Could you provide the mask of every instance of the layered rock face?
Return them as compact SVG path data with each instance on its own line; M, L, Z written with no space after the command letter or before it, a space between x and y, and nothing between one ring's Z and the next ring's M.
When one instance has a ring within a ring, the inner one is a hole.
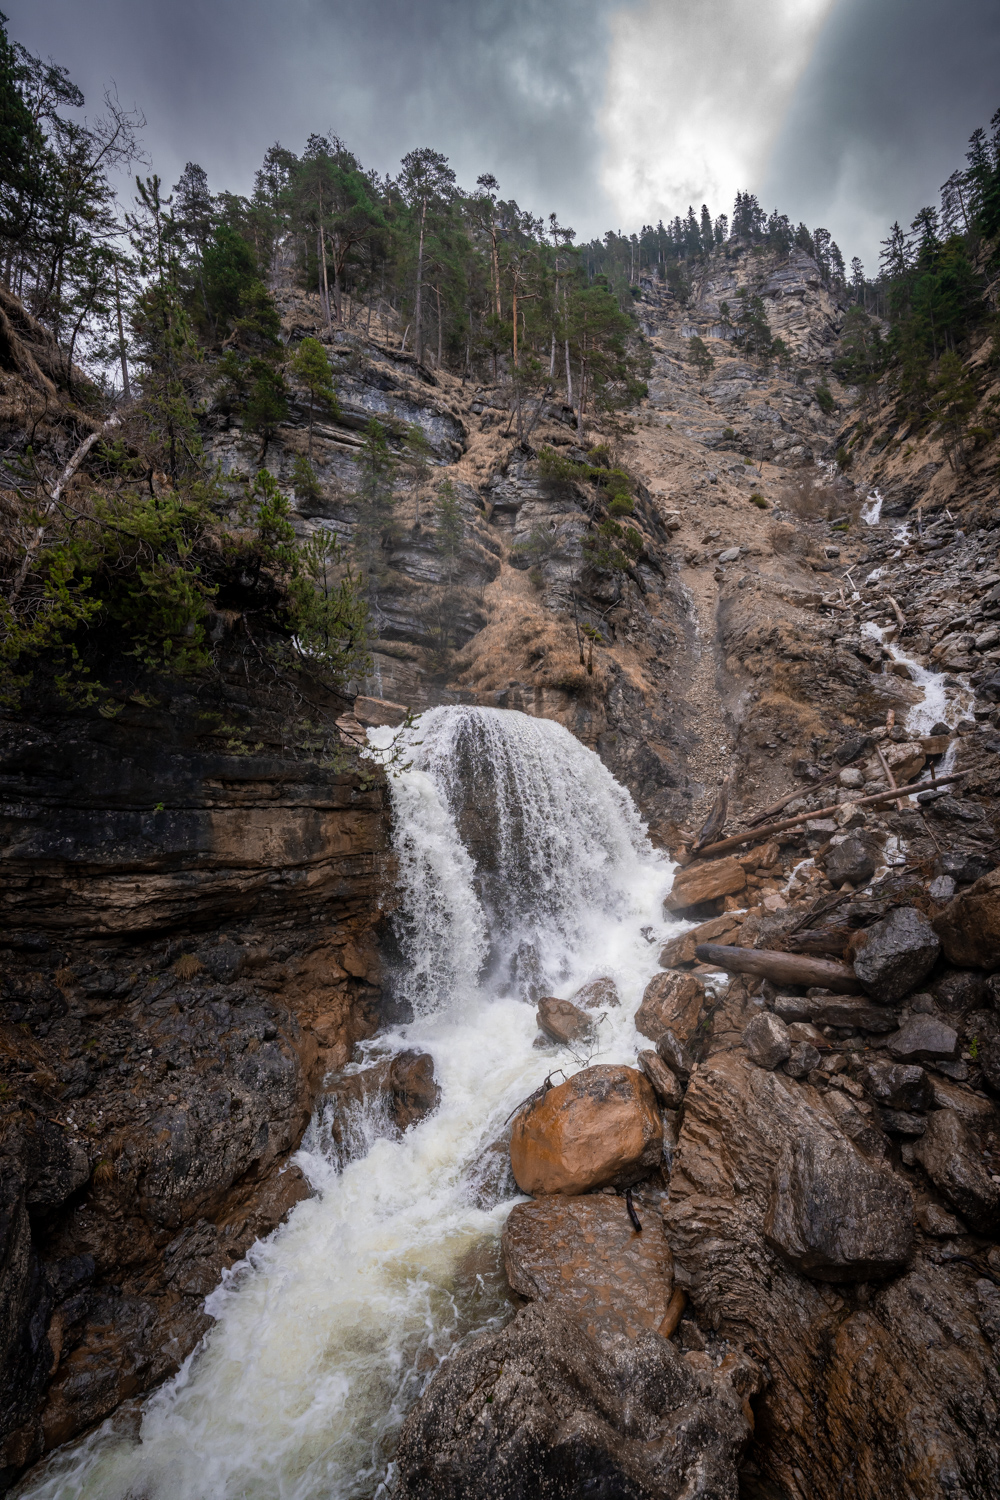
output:
M347 1062L358 1039L373 1034L380 1022L380 973L373 933L386 840L382 792L273 744L241 755L214 752L198 739L197 707L179 701L169 711L129 710L117 721L5 722L2 749L4 866L0 1049L3 1074L2 1219L3 1468L7 1475L96 1422L176 1369L210 1324L203 1302L221 1274L310 1190L288 1156L301 1142L323 1075Z

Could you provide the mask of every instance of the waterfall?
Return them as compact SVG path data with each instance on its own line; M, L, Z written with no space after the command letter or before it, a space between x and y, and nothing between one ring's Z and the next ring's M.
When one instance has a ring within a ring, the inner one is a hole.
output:
M400 991L414 1018L371 1044L381 1050L413 1047L432 1052L443 1099L435 1113L396 1139L374 1119L353 1133L367 1153L342 1166L319 1109L297 1159L315 1191L231 1273L205 1303L217 1322L179 1374L146 1400L138 1436L117 1432L113 1422L50 1459L25 1491L34 1500L357 1500L378 1494L400 1425L427 1377L463 1335L511 1314L498 1264L498 1238L514 1192L504 1175L504 1121L555 1066L578 1067L567 1050L537 1050L533 997L549 989L564 996L599 974L614 977L623 1003L600 1024L597 1060L633 1062L641 1042L631 1021L663 939L676 928L661 912L673 866L650 845L632 800L594 755L557 724L506 711L459 707L430 710L398 742L400 770L390 779L399 888ZM383 755L401 731L372 731L373 753Z

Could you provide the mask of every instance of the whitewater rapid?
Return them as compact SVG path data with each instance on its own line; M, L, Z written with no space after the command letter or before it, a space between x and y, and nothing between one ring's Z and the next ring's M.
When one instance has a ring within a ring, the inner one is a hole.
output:
M399 733L395 774L390 779L399 885L397 997L414 1017L365 1047L368 1058L409 1047L432 1053L442 1098L438 1111L394 1140L371 1114L353 1121L356 1156L342 1167L321 1106L296 1159L315 1191L226 1278L205 1304L217 1322L177 1376L146 1400L137 1434L108 1422L87 1440L54 1456L21 1493L35 1500L345 1500L385 1493L386 1472L401 1421L435 1368L463 1334L510 1315L496 1257L499 1235L512 1202L504 1150L492 1150L512 1109L556 1067L573 1073L586 1060L632 1062L643 1044L631 1021L663 940L678 929L661 912L674 867L650 844L632 800L597 758L559 725L509 711L458 707L431 709L409 731L373 730L373 756L385 758ZM536 1046L533 997L545 992L569 997L582 983L607 974L615 980L623 1003L602 1019L593 1057Z

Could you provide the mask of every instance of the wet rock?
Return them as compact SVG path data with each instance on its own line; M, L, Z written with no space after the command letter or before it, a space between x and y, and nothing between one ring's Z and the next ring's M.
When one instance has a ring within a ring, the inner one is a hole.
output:
M798 1041L792 1043L789 1055L785 1062L785 1070L791 1077L800 1078L805 1077L820 1065L821 1056L816 1046L806 1041Z
M848 835L842 842L831 849L826 860L826 875L834 887L838 888L847 880L854 888L865 884L874 875L879 849L878 841L866 833L856 832Z
M939 1007L950 1015L960 1018L986 1001L986 982L981 972L974 970L950 970L937 979L932 986L932 992Z
M947 1237L958 1236L966 1233L966 1229L959 1219L932 1202L918 1208L915 1216L916 1222L927 1234L937 1237Z
M941 947L937 933L923 913L913 907L899 907L859 933L855 943L854 970L865 990L879 1001L890 1003L901 998L916 986L933 967Z
M705 1001L705 987L702 980L693 975L673 971L654 976L644 991L642 1001L635 1015L635 1025L637 1030L656 1044L668 1030L672 1031L685 1046L689 1046L697 1031Z
M660 952L659 959L660 966L665 969L693 965L696 960L695 948L699 943L714 941L727 944L736 942L744 921L743 913L724 913L681 934L664 945Z
M715 860L697 861L676 873L672 889L665 899L664 908L668 914L741 891L746 887L746 873L734 857Z
M528 1106L515 1119L511 1140L511 1166L521 1191L536 1196L557 1193L576 1195L610 1184L621 1186L636 1182L658 1165L662 1157L663 1129L656 1099L648 1079L634 1068L612 1065L601 1065L581 1071Z
M878 1006L860 997L830 995L822 998L778 995L774 1002L774 1013L785 1021L810 1021L818 1025L831 1025L876 1034L888 1033L898 1026L897 1013L885 1006Z
M802 1273L826 1281L858 1281L887 1276L903 1268L912 1246L912 1197L906 1183L889 1169L874 1165L846 1140L816 1131L787 1145L778 1163L764 1230L768 1242Z
M966 1019L964 1031L982 1075L983 1083L993 1094L1000 1094L1000 1019L993 1011L977 1011L970 1014Z
M522 1310L500 1333L488 1332L467 1343L443 1364L403 1426L394 1462L392 1500L471 1500L474 1495L503 1500L575 1500L584 1495L613 1500L679 1500L682 1495L727 1500L738 1490L737 1463L751 1429L746 1399L761 1383L757 1367L743 1355L711 1375L698 1373L673 1343L649 1331L607 1347L588 1337L575 1318L537 1304Z
M868 1096L878 1104L894 1110L925 1110L933 1105L933 1088L929 1076L922 1067L895 1062L875 1061L863 1065L858 1076Z
M944 904L951 900L955 893L957 883L952 875L942 874L930 882L928 893L933 901L938 904Z
M958 1032L933 1016L920 1014L913 1016L893 1035L888 1038L887 1048L892 1057L901 1063L913 1063L956 1058L959 1050Z
M346 1141L346 1112L351 1105L364 1107L374 1101L385 1110L387 1123L401 1132L431 1113L440 1102L440 1089L434 1079L433 1055L410 1050L361 1071L334 1078L327 1085L326 1094L337 1104L332 1133L341 1145Z
M958 894L934 920L934 926L948 961L957 966L990 969L995 967L1000 953L1000 868L978 879L966 890Z
M646 1050L638 1054L639 1065L649 1080L659 1101L665 1109L678 1109L683 1099L683 1086L674 1072L655 1051Z
M658 1055L683 1083L687 1082L693 1065L693 1061L689 1050L683 1046L672 1030L666 1030L657 1043L656 1050Z
M1000 1288L992 1281L981 1277L976 1283L976 1289L980 1327L991 1344L995 1346L1000 1344Z
M905 1111L886 1108L878 1108L877 1113L880 1128L888 1134L910 1139L916 1138L924 1134L927 1125L926 1116Z
M749 1056L759 1067L773 1069L790 1057L791 1045L786 1025L780 1018L769 1012L763 1012L751 1020L743 1033L742 1040Z
M620 997L614 980L609 977L599 977L581 987L572 997L573 1003L586 1009L599 1010L613 1009L621 1005Z
M551 997L543 997L539 1000L536 1017L539 1028L552 1042L563 1044L587 1038L592 1032L592 1018L570 1001Z
M1000 1230L1000 1184L994 1183L982 1164L976 1139L954 1110L942 1109L930 1114L926 1133L913 1147L914 1153L933 1183L974 1231L993 1236Z
M620 1331L633 1338L641 1329L657 1330L665 1317L673 1289L673 1263L659 1213L643 1210L643 1231L639 1234L632 1226L623 1197L592 1194L573 1198L557 1197L515 1206L508 1217L502 1235L503 1262L509 1284L517 1294L531 1301L540 1301L576 1319L592 1338Z

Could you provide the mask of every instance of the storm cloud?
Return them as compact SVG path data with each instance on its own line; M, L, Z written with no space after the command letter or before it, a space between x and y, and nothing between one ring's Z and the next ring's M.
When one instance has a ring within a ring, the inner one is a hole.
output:
M966 137L1000 105L1000 9L994 0L531 0L385 0L378 6L327 0L4 0L13 37L66 65L94 107L109 79L147 115L145 139L154 167L169 186L191 159L206 167L213 188L248 191L265 149L276 140L299 151L311 131L338 134L366 165L390 174L411 147L428 144L448 155L464 187L491 170L507 195L541 215L554 211L586 238L610 228L634 229L707 200L714 214L729 209L736 188L756 189L765 205L831 229L847 257L858 252L871 269L888 222L909 220L962 158Z

